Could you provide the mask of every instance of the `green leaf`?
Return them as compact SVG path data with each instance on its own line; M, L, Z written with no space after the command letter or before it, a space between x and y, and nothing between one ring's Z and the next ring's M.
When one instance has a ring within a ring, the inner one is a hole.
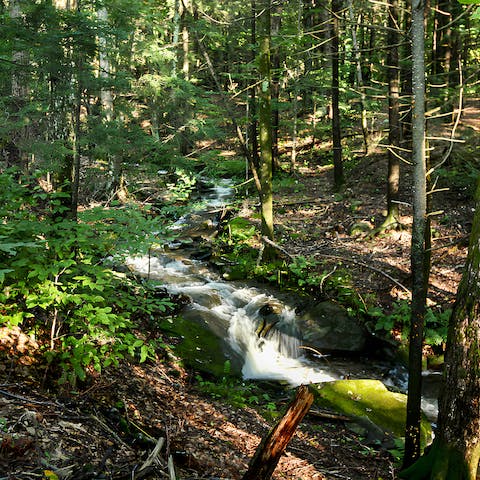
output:
M149 349L147 345L143 344L141 347L140 352L140 363L144 363L147 358L149 353Z
M0 282L3 282L5 278L5 274L6 274L10 273L14 271L13 269L0 269Z

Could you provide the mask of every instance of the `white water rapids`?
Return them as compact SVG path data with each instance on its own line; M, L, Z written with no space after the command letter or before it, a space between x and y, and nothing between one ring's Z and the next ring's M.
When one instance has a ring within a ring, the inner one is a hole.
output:
M218 336L224 336L232 350L244 359L242 373L245 379L268 379L285 381L293 385L331 381L340 378L327 370L312 365L302 355L299 338L272 330L267 337L259 337L256 332L261 319L259 311L262 307L271 303L279 304L278 300L254 288L238 286L219 280L202 268L202 262L174 259L165 254L159 256L130 258L128 263L138 273L148 276L153 280L161 281L170 293L187 295L192 301L184 313L188 318L199 317L205 319ZM279 317L282 323L293 323L295 319L294 309L284 305Z

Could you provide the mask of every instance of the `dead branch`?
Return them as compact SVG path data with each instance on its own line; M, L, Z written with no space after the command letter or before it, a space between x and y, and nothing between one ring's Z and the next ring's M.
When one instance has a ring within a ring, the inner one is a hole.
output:
M312 416L318 418L328 420L345 421L349 421L353 420L349 417L344 415L337 414L332 412L328 412L319 410L314 410L310 409L308 413L309 416Z
M285 450L298 425L309 410L312 404L314 399L313 395L307 386L301 385L297 390L296 396L291 404L282 418L260 444L255 454L250 463L248 470L241 480L266 480L270 479L276 467L281 456Z
M271 240L268 237L262 236L262 241L270 246L271 246L282 253L282 254L286 255L289 259L293 260L294 258L295 257L282 247Z
M161 449L162 449L165 442L165 438L164 437L160 437L157 442L154 448L148 457L139 469L138 471L139 473L146 469L146 468L151 466L157 459Z

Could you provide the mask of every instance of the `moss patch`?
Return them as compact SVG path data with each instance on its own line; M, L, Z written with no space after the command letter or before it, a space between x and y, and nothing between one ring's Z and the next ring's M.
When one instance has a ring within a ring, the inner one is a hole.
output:
M406 395L389 391L382 382L375 380L341 380L314 387L318 393L317 402L322 406L350 416L359 417L366 417L385 431L392 433L399 438L404 436L406 417L406 405L407 399ZM422 449L427 445L431 437L431 427L427 419L422 419L421 434Z
M167 320L162 321L160 326L163 331L172 336L179 338L179 342L175 347L176 354L181 358L185 365L198 371L220 377L224 374L224 367L226 359L224 342L205 326L190 320L185 319L181 317L177 317L171 322Z

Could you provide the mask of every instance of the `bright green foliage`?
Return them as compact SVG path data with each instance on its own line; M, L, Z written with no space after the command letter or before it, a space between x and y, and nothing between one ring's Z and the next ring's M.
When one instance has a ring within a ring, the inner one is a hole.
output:
M25 179L25 183L17 183L10 174L1 174L0 179L0 253L2 290L0 294L0 307L3 325L10 326L16 325L35 334L45 347L48 360L60 366L63 371L62 380L74 382L75 378L84 379L88 367L98 370L127 357L135 357L142 361L154 354L154 347L136 334L140 322L150 321L173 305L151 289L113 271L108 265L114 257L119 264L126 254L144 253L154 240L148 232L163 230L159 220L146 218L145 213L133 206L87 211L82 214L79 223L61 218L63 207L58 194L48 194L38 187L32 187L36 179Z
M372 308L368 310L368 314L376 319L374 327L376 331L383 331L389 333L395 330L399 330L401 334L402 339L407 340L409 332L410 314L411 308L409 302L405 301L397 301L393 306L391 313L387 314L377 307ZM439 346L445 343L448 330L448 324L451 313L451 310L437 311L431 308L427 308L425 318L425 343L432 346Z

